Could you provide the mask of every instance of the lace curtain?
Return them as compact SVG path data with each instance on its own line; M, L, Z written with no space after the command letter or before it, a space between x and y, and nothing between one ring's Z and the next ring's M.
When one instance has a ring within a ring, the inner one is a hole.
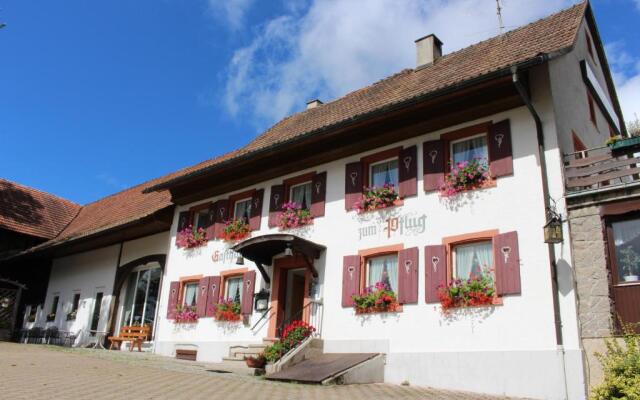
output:
M475 158L479 158L486 162L488 161L488 153L485 135L483 136L478 137L458 142L452 144L452 159L454 164L464 161L469 161Z
M397 256L393 255L373 258L368 260L368 285L374 285L379 282L387 283L393 291L397 293L398 283Z
M312 187L311 182L301 185L295 186L291 189L291 193L290 200L302 206L303 209L309 209L311 203Z
M481 242L483 243L478 243L456 246L454 250L455 266L455 277L464 280L468 279L473 276L479 276L482 272L484 270L491 268L493 264L492 253L492 246L491 242Z
M398 160L392 160L390 161L373 165L371 168L371 186L376 187L382 187L386 184L393 184L397 190L398 184Z
M242 282L243 282L242 278L233 278L227 280L226 285L227 285L226 290L226 295L227 299L230 299L240 304L242 296Z
M184 300L184 304L187 306L194 306L196 305L196 301L198 284L193 283L191 284L187 284L185 288Z

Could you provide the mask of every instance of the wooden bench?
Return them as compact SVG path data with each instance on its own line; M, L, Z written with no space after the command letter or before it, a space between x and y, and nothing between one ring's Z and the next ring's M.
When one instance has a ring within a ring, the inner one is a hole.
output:
M117 349L119 350L122 342L131 342L129 351L132 351L136 345L141 353L141 346L144 341L149 337L150 333L150 326L125 326L120 329L118 336L111 336L107 338L111 342L110 344L109 351L113 348L115 343Z

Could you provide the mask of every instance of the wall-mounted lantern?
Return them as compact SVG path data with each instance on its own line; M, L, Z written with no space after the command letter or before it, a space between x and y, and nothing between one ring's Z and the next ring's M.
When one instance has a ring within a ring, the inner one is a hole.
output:
M268 310L269 294L271 293L263 288L257 293L254 296L255 305L254 306L255 310L260 312Z
M563 242L563 238L562 219L560 214L555 211L555 206L550 206L547 210L547 221L544 227L544 239L545 243L559 243Z

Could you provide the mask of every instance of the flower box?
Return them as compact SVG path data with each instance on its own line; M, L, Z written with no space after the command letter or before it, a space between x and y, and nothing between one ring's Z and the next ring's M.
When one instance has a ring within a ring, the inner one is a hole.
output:
M620 136L615 136L607 140L606 144L613 150L627 149L633 147L640 147L640 136L633 137L627 138L623 138Z
M185 228L177 233L176 243L179 248L184 248L189 249L198 247L206 245L208 240L206 231L202 228L195 229L190 225Z
M176 313L174 323L178 324L189 323L197 323L199 318L196 312L195 307L185 306L184 307L178 306L176 309Z
M243 240L249 236L251 231L250 225L243 219L235 219L227 222L223 231L219 236L219 238L225 241L232 242Z
M313 220L310 210L301 208L302 206L294 202L288 202L282 205L282 210L278 217L278 226L280 230L284 230L296 228L311 224L312 224Z
M219 321L236 322L242 320L241 310L241 306L239 302L236 302L231 299L228 299L216 305L215 319Z
M440 196L446 198L451 198L456 196L463 191L473 190L485 187L491 182L491 178L488 165L483 159L474 159L470 161L458 162L445 177L444 182L440 188Z
M391 289L388 283L382 282L377 282L376 284L368 287L361 293L352 297L354 302L354 307L356 314L380 313L387 312L398 312L400 307L395 294Z
M474 276L466 280L462 280L458 279L454 280L446 286L440 286L438 290L438 295L441 305L443 314L453 309L467 307L488 306L494 304L496 300L493 277L490 271L484 271L478 276Z
M389 208L402 204L400 201L399 196L392 184L385 184L382 188L373 187L365 188L364 192L362 196L362 200L355 203L354 208L358 214Z

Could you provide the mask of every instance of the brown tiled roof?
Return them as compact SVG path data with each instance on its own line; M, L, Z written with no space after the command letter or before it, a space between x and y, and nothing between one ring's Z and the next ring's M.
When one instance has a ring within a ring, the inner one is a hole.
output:
M0 227L12 231L45 239L51 239L55 237L67 226L82 207L72 202L42 191L0 178Z
M357 90L329 103L295 114L280 121L247 145L236 151L189 167L168 176L159 183L158 188L169 186L172 182L242 156L277 145L292 139L353 120L384 109L496 72L530 61L543 54L551 55L572 47L579 27L588 4L587 0L555 14L498 36L446 55L427 67L405 70L362 89Z

